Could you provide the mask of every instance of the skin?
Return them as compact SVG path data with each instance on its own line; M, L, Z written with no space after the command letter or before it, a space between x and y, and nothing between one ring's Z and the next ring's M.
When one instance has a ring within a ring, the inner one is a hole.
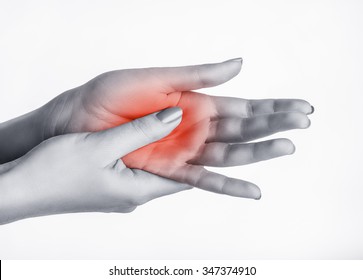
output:
M206 170L203 166L237 166L291 154L296 150L291 140L283 139L245 144L244 142L250 141L282 131L292 129L307 128L310 124L307 114L312 112L311 104L303 100L248 100L237 98L207 96L193 91L202 88L217 86L235 77L241 71L242 59L234 59L222 63L170 68L156 68L121 70L104 73L83 85L60 96L51 102L53 108L58 108L49 115L51 120L45 130L48 136L84 131L97 131L122 124L138 117L173 106L180 106L184 112L183 120L180 126L168 137L130 154L123 158L126 165L132 168L138 168L206 190L236 196L260 198L260 190L252 194L246 194L245 189L255 190L257 186L249 182L228 177Z
M284 99L272 100L250 100L235 98L210 96L194 92L201 88L216 86L229 80L239 73L242 62L240 58L221 63L171 68L155 68L122 70L105 73L78 87L63 93L42 107L30 113L0 125L0 161L5 164L0 165L0 196L5 198L0 206L3 223L27 217L60 213L95 211L112 212L129 212L139 205L156 197L176 192L193 186L213 192L235 196L258 199L262 196L259 188L252 183L208 171L203 166L238 166L294 153L295 147L289 139L277 139L254 143L245 143L274 133L291 129L306 128L311 124L307 116L313 111L311 105L303 100ZM169 134L176 126L166 133L154 134L158 127L156 123L139 121L142 116L175 106L181 107L184 113L180 126ZM108 132L125 126L129 127L119 138ZM107 161L103 161L96 154L108 154ZM117 179L110 179L113 175L107 176L113 172L117 174ZM135 126L129 121L136 120L140 125ZM88 139L97 139L90 144ZM113 151L110 158L109 150Z
M77 133L54 137L43 142L24 156L14 161L4 165L7 170L0 175L0 224L8 223L25 218L64 213L87 212L118 212L125 213L133 211L136 207L156 198L189 189L191 186L158 176L142 170L132 169L126 167L119 158L153 141L140 131L144 131L155 139L160 139L170 133L181 121L181 116L170 123L163 123L156 116L152 114L121 126L95 133Z

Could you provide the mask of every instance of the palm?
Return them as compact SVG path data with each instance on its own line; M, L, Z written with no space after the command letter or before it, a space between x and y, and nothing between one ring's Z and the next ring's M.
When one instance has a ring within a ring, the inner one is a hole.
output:
M166 177L175 177L175 172L187 165L190 160L197 158L205 143L209 134L211 120L216 112L212 98L206 95L188 91L180 92L169 89L165 91L167 87L154 76L155 81L143 86L142 78L132 81L139 86L125 89L125 83L122 79L115 81L112 74L104 74L90 83L84 96L83 111L76 110L80 117L85 120L83 130L88 131L97 131L123 124L139 117L171 107L178 106L183 109L183 119L181 124L169 135L163 139L148 145L133 152L124 157L123 160L128 167L142 169ZM81 119L74 118L77 123Z

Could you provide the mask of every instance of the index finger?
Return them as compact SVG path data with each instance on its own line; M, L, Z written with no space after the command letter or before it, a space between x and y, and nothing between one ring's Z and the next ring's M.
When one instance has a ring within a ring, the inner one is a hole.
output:
M252 117L267 114L271 114L281 112L300 112L306 114L310 114L313 112L313 108L307 101L300 99L272 99L252 100L230 97L220 97L211 97L215 105L217 113L217 117L222 118L229 118L233 117L242 118Z

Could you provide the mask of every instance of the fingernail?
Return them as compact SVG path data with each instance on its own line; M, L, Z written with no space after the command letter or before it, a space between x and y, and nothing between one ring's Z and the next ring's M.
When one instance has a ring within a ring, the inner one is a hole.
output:
M227 62L238 62L242 64L243 60L240 56L239 58L236 58L225 61Z
M161 111L156 114L156 116L161 122L165 123L169 123L181 118L182 114L183 113L181 108L179 107L171 107L173 108L168 108Z
M311 113L310 114L314 113L315 109L314 106L311 106Z

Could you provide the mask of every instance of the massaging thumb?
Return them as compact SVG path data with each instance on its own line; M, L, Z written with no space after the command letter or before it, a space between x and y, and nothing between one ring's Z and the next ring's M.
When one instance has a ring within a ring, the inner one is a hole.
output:
M171 107L155 113L150 114L119 126L91 134L87 139L97 146L94 147L104 160L112 161L122 157L131 152L165 137L171 133L181 122L183 113L181 108L177 107Z

